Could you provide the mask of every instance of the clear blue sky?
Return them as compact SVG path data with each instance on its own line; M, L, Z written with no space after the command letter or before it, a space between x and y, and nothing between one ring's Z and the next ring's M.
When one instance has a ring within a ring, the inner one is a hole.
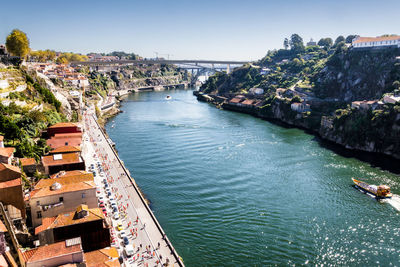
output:
M29 1L18 0L1 2L0 29L0 43L4 43L7 35L15 28L25 31L30 39L31 49L52 49L58 51L69 51L85 53L92 52L108 52L119 50L136 53L145 57L155 57L155 51L161 54L172 54L171 58L180 59L214 59L253 60L261 58L270 49L281 48L284 38L296 32L307 42L311 37L318 41L322 36L335 38L340 35L358 34L364 36L375 36L388 33L400 34L400 22L398 16L400 8L400 0L242 0L201 0L185 1L181 0L103 1L76 0L64 1L47 0Z

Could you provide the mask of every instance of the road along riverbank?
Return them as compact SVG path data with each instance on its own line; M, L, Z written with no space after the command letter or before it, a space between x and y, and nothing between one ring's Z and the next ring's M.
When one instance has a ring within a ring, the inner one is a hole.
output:
M135 238L133 242L136 252L133 260L129 259L128 263L140 263L147 264L160 266L163 264L178 266L185 266L177 253L157 220L142 196L134 180L113 148L106 135L99 125L93 112L88 111L83 118L86 125L85 131L93 144L96 157L103 161L104 167L114 193L118 196L119 202L123 209L126 216L123 220L123 225L130 231L134 233ZM121 219L112 220L115 227ZM94 152L89 149L86 153ZM123 249L120 248L122 254Z

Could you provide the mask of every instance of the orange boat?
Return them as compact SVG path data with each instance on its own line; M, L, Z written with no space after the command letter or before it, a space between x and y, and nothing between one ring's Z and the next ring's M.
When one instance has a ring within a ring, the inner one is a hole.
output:
M377 199L381 199L390 198L392 197L392 193L390 191L390 187L386 185L380 185L378 186L374 185L370 185L362 181L357 180L353 178L352 179L356 187L368 193L370 193L374 195Z

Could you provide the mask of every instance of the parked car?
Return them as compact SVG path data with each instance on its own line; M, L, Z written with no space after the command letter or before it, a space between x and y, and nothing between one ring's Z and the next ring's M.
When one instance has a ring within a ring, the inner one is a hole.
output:
M117 220L120 218L119 213L117 212L115 212L113 216L114 219Z
M124 250L127 257L129 257L133 256L135 252L134 253L134 249L132 245L126 245Z
M123 230L123 226L121 222L118 222L117 226L117 230L119 231Z
M123 240L123 242L125 246L128 245L129 245L129 241L128 237L124 237Z
M122 238L126 237L126 235L125 230L121 230L119 233L121 238L124 239Z

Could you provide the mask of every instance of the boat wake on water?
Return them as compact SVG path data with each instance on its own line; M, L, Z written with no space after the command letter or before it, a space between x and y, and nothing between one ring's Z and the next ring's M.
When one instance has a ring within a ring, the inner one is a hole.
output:
M400 196L398 195L393 195L391 199L386 199L385 202L389 204L398 211L400 211Z

